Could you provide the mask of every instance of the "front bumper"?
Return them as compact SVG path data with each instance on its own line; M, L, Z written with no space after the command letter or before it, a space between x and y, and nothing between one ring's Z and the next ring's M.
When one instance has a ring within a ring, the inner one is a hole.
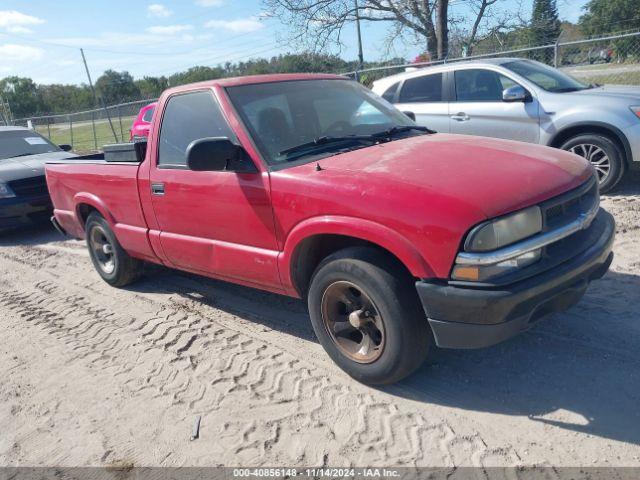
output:
M17 197L4 199L0 199L0 231L9 230L48 220L53 209L49 195L44 196L43 195L31 197Z
M513 284L494 288L475 288L467 286L457 286L441 282L417 281L416 287L438 346L444 348L479 348L493 345L512 337L530 328L533 323L548 314L563 311L575 304L582 298L590 282L603 276L608 269L613 258L612 248L615 232L615 222L610 214L601 210L597 217L603 224L602 232L596 241L576 256L544 272Z

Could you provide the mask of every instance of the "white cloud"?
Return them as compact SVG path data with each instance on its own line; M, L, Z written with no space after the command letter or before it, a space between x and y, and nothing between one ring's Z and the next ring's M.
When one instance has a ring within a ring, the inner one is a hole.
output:
M225 0L196 0L196 4L203 7L217 7L223 5L224 1Z
M0 58L8 59L9 61L24 62L29 62L41 60L44 56L44 50L34 47L15 44L4 44L0 46Z
M214 20L208 21L204 26L208 28L218 28L238 33L252 32L260 30L264 28L264 24L254 18L250 18L248 19L224 20Z
M156 35L173 35L194 29L192 25L168 25L166 26L156 26L148 27L146 30L148 33Z
M119 32L105 32L93 36L81 37L59 37L45 38L46 41L63 45L74 47L85 47L89 49L92 47L109 49L118 48L129 48L133 44L143 47L152 47L167 43L166 35L148 32L135 33ZM190 45L195 38L187 33L182 35L176 35L172 40L173 46L185 46ZM113 62L113 59L108 60Z
M13 26L7 27L7 32L11 33L22 34L29 34L33 33L33 30L22 26L16 25L17 26Z
M151 17L166 18L172 15L172 11L168 9L168 8L161 4L150 4L147 8L148 15Z
M14 10L0 10L0 28L4 28L11 33L31 33L27 26L35 26L44 23L44 20L33 16L24 14Z

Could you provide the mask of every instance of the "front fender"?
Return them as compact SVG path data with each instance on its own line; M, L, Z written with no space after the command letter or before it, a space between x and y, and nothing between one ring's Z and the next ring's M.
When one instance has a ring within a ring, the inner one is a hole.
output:
M431 267L414 246L404 237L395 231L383 225L365 219L341 216L321 216L304 220L295 226L289 233L286 238L283 251L279 254L278 261L282 282L286 290L290 292L295 292L294 282L291 273L291 263L297 248L303 240L316 235L329 234L347 236L370 242L390 252L400 260L413 276L420 278L429 278L435 276Z

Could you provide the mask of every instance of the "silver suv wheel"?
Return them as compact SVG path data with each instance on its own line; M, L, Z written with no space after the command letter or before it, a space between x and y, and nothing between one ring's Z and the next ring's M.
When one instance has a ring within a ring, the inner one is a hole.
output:
M590 144L579 144L572 147L569 151L586 159L594 166L598 176L599 183L602 183L606 180L610 173L611 167L611 163L609 157L603 149L596 145Z

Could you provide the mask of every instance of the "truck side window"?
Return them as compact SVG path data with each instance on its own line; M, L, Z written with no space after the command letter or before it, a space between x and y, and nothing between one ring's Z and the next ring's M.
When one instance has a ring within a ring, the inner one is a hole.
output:
M158 166L186 167L186 149L192 141L208 137L226 137L236 142L236 137L229 126L211 92L207 91L200 91L191 93L177 95L170 98L167 103L161 126L158 159Z
M405 81L401 89L398 102L403 103L443 102L442 75L443 74L439 73L412 78Z

